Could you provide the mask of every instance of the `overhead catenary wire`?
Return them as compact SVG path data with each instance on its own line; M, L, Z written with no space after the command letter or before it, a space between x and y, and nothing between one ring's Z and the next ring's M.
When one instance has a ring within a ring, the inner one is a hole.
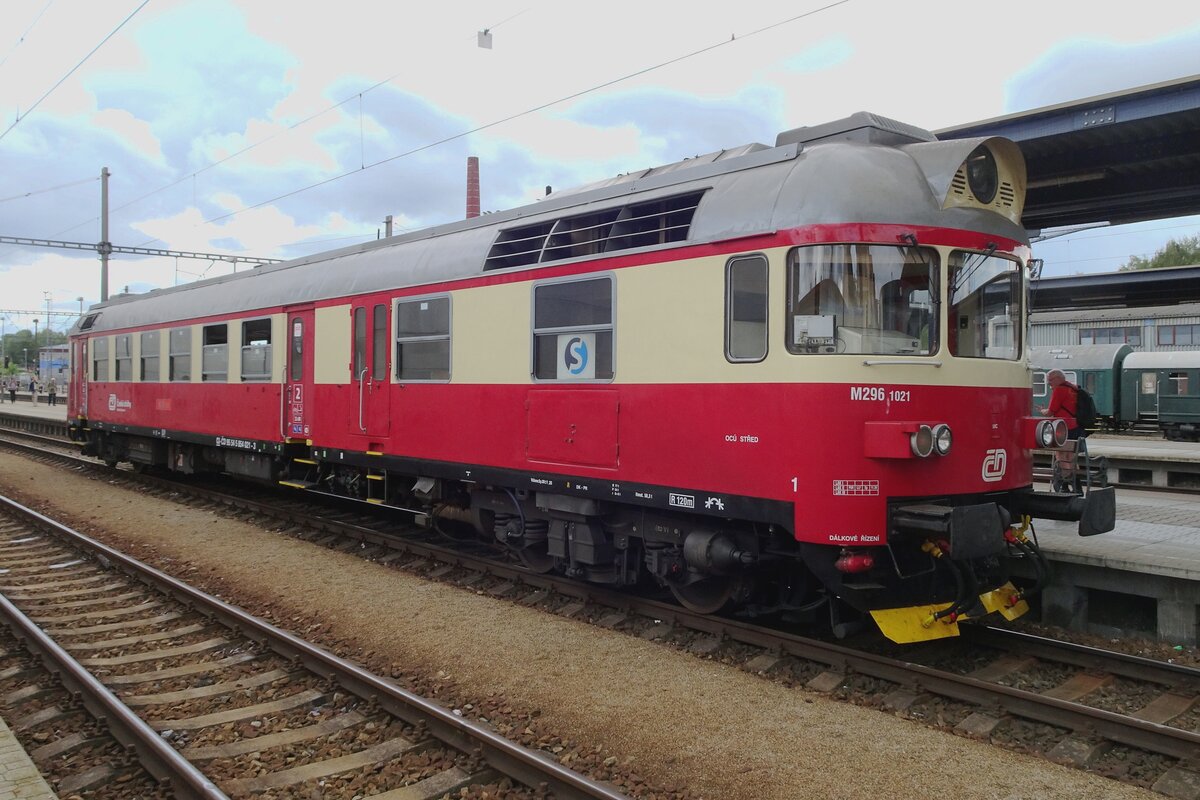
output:
M321 187L366 170L404 158L494 127L554 106L647 74L657 70L750 38L771 30L849 3L852 0L838 0L825 5L730 38L624 75L473 128L364 165L248 206L204 220L205 224L216 222Z
M19 123L27 117L64 82L80 68L84 63L119 31L151 1L143 0L144 1L107 35L73 67L41 96L23 115L19 114L9 127L0 134L0 140L4 139Z
M0 198L0 203L26 198L75 186L100 180L100 178L96 176L50 187L30 191L4 198Z
M494 127L666 67L846 4L852 0L837 0L820 7L806 11L667 60L473 128L370 163L361 158L359 168L350 170L269 199L202 221L210 224L337 181L354 174L404 158ZM361 97L406 73L402 70L356 93L350 94L333 104L201 168L118 206L111 208L109 213L116 213L190 179L194 182L197 175L225 163L282 135L343 106L357 98L361 105ZM96 217L62 230L58 236L95 221ZM505 19L490 28L494 29L526 12L522 11ZM141 244L145 245L158 240L153 238Z
M54 0L49 0L9 50L0 61L1 68L13 54L16 50L26 39L45 13L53 4Z
M221 165L277 138L285 133L293 131L343 106L357 98L359 102L360 128L361 130L362 97L371 92L390 83L408 72L406 68L380 80L355 94L351 94L285 127L204 166L174 181L170 182L111 209L109 213L115 213L130 207L154 195L190 179L193 181L193 198L195 194L194 186L196 177L202 173ZM487 28L493 30L525 14L530 9L524 9ZM73 227L78 227L95 220L90 220Z
M407 68L378 81L356 93L349 94L336 102L264 137L202 167L174 181L170 182L111 209L109 213L115 213L130 207L152 196L190 179L194 182L198 175L221 165L277 138L285 133L295 130L357 99L359 103L360 127L362 97L406 74ZM489 28L494 29L526 13L527 9L505 19ZM90 220L72 227L78 227L94 220Z

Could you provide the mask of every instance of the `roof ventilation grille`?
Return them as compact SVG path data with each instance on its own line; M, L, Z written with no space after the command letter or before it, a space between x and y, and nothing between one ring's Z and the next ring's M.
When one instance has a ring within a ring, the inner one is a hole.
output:
M510 268L603 254L687 240L692 219L703 195L701 191L605 209L501 231L492 246L484 266L485 270Z

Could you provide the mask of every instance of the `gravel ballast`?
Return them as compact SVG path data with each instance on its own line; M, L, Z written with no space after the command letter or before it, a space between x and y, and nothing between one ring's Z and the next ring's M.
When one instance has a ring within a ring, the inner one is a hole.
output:
M1156 798L1160 795L798 689L788 688L734 668L626 635L434 582L201 510L124 489L107 479L78 475L0 452L0 491L202 588L257 611L269 608L278 623L356 660L438 685L440 698L481 697L574 742L573 750L598 753L596 760L615 759L652 785L682 788L705 798L931 798Z

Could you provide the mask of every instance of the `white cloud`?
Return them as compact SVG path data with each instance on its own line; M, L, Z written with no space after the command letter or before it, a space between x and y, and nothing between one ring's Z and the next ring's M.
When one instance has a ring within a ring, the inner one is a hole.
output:
M137 118L127 110L119 109L107 109L91 114L91 124L95 127L108 130L115 134L117 139L156 165L165 166L165 160L159 140L154 134L149 123Z
M1166 73L1196 71L1161 43L1200 24L1200 8L1159 0L1098 14L1091 3L1013 0L998 19L995 6L939 0L914 5L858 0L795 20L813 7L777 0L743 0L736 15L697 14L694 4L614 0L582 19L577 4L469 1L423 6L342 0L335 14L308 13L289 0L155 0L0 143L0 197L79 179L111 165L115 206L113 238L156 237L153 246L212 252L233 243L265 257L296 241L346 243L345 237L373 231L390 212L399 230L461 216L465 154L480 154L485 209L534 200L549 182L557 188L753 140L771 143L779 129L824 122L862 109L932 129L1000 115L1015 81L1046 82L1053 52L1069 52L1079 74L1056 89L1092 93L1099 75L1113 91L1130 74L1113 61L1110 46L1140 44L1139 56ZM95 46L137 4L54 3L0 70L1 130ZM97 212L94 185L3 208L5 234L48 236L66 230L94 231ZM37 266L95 284L94 267L66 266L76 258L7 251L0 258L0 294L40 299ZM244 207L515 114L502 124L256 209ZM174 263L114 259L114 285L173 283ZM45 6L45 0L9 0L4 10L11 31L23 31ZM495 49L476 48L475 32L492 26ZM350 102L294 129L290 126L349 96ZM392 75L392 83L363 94L361 139L357 93ZM1130 251L1153 251L1172 231L1140 231L1160 238ZM267 141L213 169L210 164L263 139ZM1114 236L1107 243L1115 253L1132 249ZM530 114L521 113L570 95L579 95Z

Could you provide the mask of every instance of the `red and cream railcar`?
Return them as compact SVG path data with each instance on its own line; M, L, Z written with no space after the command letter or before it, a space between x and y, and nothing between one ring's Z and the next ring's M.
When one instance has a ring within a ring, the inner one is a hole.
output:
M620 585L658 581L692 608L831 609L836 621L871 612L888 635L904 641L954 634L958 617L997 610L1014 617L1025 609L1006 574L1011 555L1037 556L1021 525L1030 515L1080 520L1083 534L1112 528L1111 489L1079 497L1031 492L1031 451L1063 432L1030 414L1026 344L1024 166L1017 147L1003 138L942 142L924 131L867 115L782 133L775 146L749 145L550 196L532 206L173 289L120 297L92 308L73 331L74 381L68 410L87 451L107 459L188 472L219 471L419 511L429 524L468 520L531 566Z

